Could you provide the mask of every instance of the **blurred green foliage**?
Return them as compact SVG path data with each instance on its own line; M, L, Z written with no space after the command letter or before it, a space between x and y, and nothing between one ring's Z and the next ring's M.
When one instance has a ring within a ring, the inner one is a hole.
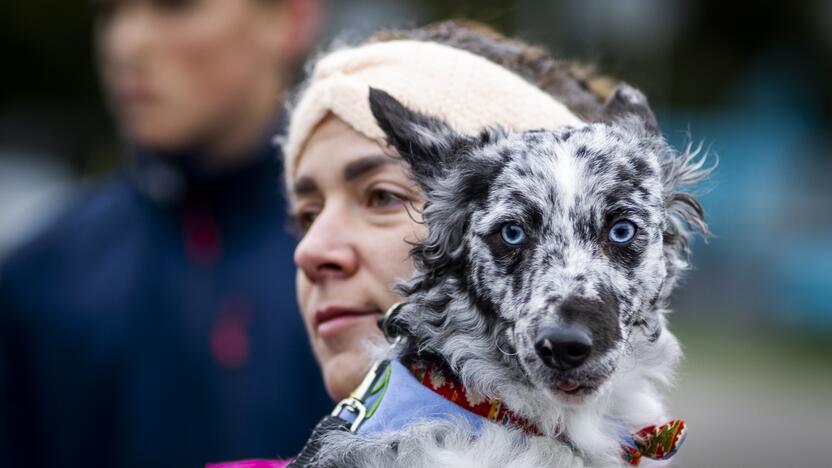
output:
M695 373L704 372L718 374L730 374L737 378L756 379L772 384L798 381L821 388L820 383L832 384L832 341L827 333L820 332L814 333L807 328L795 329L770 324L766 326L740 326L735 323L728 325L715 324L710 320L697 322L688 321L673 321L671 328L682 344L685 355L683 367Z

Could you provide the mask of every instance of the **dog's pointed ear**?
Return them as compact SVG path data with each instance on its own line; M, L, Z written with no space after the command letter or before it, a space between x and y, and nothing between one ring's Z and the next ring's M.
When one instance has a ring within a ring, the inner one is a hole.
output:
M457 152L467 139L455 131L448 125L439 119L419 113L408 108L385 91L371 87L369 95L370 110L384 133L387 141L409 165L417 182L425 188L429 188L431 181L441 174L443 167L453 162Z
M631 121L635 118L639 121L647 133L653 135L659 135L660 131L656 117L649 105L647 98L642 92L626 84L620 84L613 92L607 100L603 108L601 120L608 123L624 123Z

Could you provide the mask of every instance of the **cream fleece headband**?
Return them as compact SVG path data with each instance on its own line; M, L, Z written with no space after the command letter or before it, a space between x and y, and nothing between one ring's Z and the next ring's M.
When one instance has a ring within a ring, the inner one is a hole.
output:
M310 82L292 111L288 134L283 147L288 188L294 176L299 157L312 131L331 112L361 134L384 145L384 135L371 113L368 100L370 86L386 91L411 109L442 119L458 131L470 134L489 126L497 125L518 131L567 125L579 125L583 122L562 104L509 70L470 52L431 42L401 40L374 43L334 52L320 59L314 68Z

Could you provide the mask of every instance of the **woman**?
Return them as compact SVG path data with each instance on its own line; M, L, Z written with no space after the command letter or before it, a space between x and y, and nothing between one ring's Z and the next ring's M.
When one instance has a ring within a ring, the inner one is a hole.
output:
M376 325L379 315L399 299L393 289L397 280L409 276L413 267L407 255L411 245L425 234L417 216L423 199L406 170L391 154L371 114L367 98L369 86L387 91L409 107L441 118L460 131L473 132L487 126L499 125L517 130L577 124L597 117L607 87L604 81L566 63L557 62L540 49L504 37L479 25L444 22L418 30L383 32L361 46L333 52L319 59L302 89L291 115L289 132L284 143L286 182L293 216L302 236L294 255L298 269L296 283L302 316L329 395L336 401L344 398L360 382L371 363L367 351L367 340L381 335ZM284 466L278 462L241 462L234 467Z

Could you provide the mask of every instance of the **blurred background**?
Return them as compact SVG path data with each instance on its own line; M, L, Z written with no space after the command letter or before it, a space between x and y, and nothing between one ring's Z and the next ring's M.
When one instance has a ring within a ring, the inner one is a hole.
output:
M832 467L828 426L832 413L832 148L832 1L756 2L704 2L688 0L508 0L451 2L436 0L333 0L328 3L324 41L360 39L381 27L414 26L445 18L468 18L485 22L505 33L547 46L555 55L591 63L599 70L641 88L651 99L666 138L681 149L689 140L700 143L719 160L719 167L700 193L714 237L694 246L694 268L678 291L671 323L688 354L670 400L674 415L689 420L690 434L676 467ZM126 158L103 101L95 71L92 37L93 16L88 3L59 0L0 3L0 55L5 63L0 90L0 261L83 188L101 179Z

